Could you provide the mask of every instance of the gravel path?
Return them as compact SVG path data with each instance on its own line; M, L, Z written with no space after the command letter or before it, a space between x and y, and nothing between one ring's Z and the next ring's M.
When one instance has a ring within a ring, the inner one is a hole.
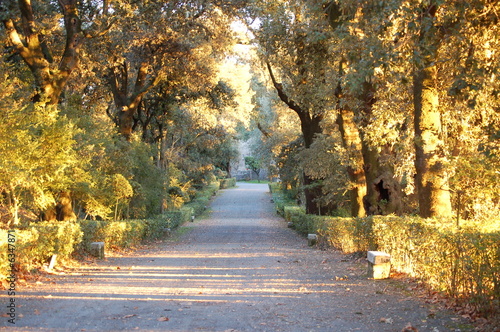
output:
M18 331L101 331L124 330L153 331L400 331L409 321L420 331L468 331L459 319L424 302L413 295L409 284L393 280L376 281L367 279L365 262L354 261L335 251L324 251L306 246L308 242L286 227L286 223L275 214L266 185L238 183L238 188L221 191L213 203L211 217L185 225L171 238L162 243L122 256L116 255L105 260L78 268L63 275L51 276L50 280L22 289L16 298L18 319L14 325L7 323L8 318L2 317L2 325ZM4 304L6 298L4 293L0 299Z

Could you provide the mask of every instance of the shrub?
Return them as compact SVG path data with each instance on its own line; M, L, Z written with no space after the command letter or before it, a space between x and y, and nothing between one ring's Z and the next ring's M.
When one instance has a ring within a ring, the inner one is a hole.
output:
M236 178L227 178L225 179L221 179L220 182L220 189L224 189L231 188L236 186Z
M185 206L180 209L175 211L169 211L165 212L160 216L163 218L169 220L169 227L173 229L179 226L185 222L189 221L194 214L194 210L193 208L188 206Z
M106 242L106 228L108 224L108 221L88 220L79 220L80 227L83 233L82 241L78 247L77 252L88 252L90 249L90 243L95 242Z
M26 272L47 262L52 255L57 254L59 260L64 260L69 258L73 253L75 248L82 240L82 234L78 223L67 222L47 222L32 224L25 229L16 229L14 234L16 239L15 246L15 251L17 268L21 272ZM0 274L3 278L7 275L8 263L7 255L8 251L7 235L7 231L1 229L0 250L1 250L0 257L1 261L0 270Z
M301 207L297 206L284 206L283 210L284 212L284 218L288 221L292 221L292 215L296 215L300 214L301 215L305 214L305 209Z
M141 243L145 236L145 232L146 224L144 220L129 220L125 221L116 221L108 222L105 230L106 236L106 248L128 248L132 246L137 245Z
M148 240L153 240L160 239L165 233L166 229L170 228L171 223L170 219L165 218L161 216L157 216L157 217L150 219L145 220L146 227L144 235L144 238Z

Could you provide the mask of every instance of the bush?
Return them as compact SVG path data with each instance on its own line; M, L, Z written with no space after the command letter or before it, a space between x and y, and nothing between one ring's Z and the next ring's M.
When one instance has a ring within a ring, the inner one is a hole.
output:
M273 187L272 197L275 205L276 211L278 214L284 217L285 215L285 207L290 206L288 207L297 206L297 205L294 201L290 199L285 197L281 191L274 191Z
M49 260L52 255L57 254L59 260L64 260L69 258L73 253L76 247L82 240L82 232L78 223L67 222L47 222L32 224L25 229L15 229L14 235L16 240L15 245L16 264L18 269L21 273L28 272L35 267L39 267ZM8 267L8 236L6 230L0 230L0 251L0 274L3 278L7 275Z
M221 179L220 182L220 189L224 189L231 188L236 186L236 178L227 178L225 179Z
M145 237L145 232L146 224L145 220L129 220L125 221L112 221L107 224L105 232L106 234L106 241L105 243L107 248L128 248L140 244Z
M292 221L292 216L295 215L305 215L305 209L301 207L297 206L292 206L286 205L288 206L284 206L283 211L284 211L283 215L286 220L288 221Z
M432 288L457 298L467 299L481 311L488 314L498 313L500 301L500 231L485 233L468 226L460 229L450 220L423 219L419 217L372 216L365 218L339 218L323 217L321 235L327 238L331 245L348 253L361 251L380 250L390 254L392 268L397 271L404 272L423 281Z
M161 216L158 216L152 219L148 219L144 221L146 226L144 234L144 238L148 240L155 240L159 239L164 236L166 230L170 228L171 223L170 219L165 218Z
M176 211L170 211L164 212L160 217L170 221L168 227L172 229L173 229L179 226L185 222L189 221L194 214L194 210L193 208L188 206L185 206Z

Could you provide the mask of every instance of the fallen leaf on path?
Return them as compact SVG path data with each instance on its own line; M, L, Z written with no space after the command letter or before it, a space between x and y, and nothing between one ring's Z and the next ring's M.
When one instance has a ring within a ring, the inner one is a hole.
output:
M169 318L167 317L162 317L164 316L160 317L156 320L159 321L169 321Z
M134 314L130 314L128 315L127 315L121 318L124 318L122 319L130 318L138 315Z
M391 318L387 318L381 317L379 321L382 323L391 324L393 324L393 319Z

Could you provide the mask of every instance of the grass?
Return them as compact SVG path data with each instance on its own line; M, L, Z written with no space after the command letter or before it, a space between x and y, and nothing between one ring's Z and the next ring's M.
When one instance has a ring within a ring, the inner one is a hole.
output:
M240 182L246 183L263 184L267 184L270 182L266 180L250 180L246 181L244 180L242 181L237 181Z

